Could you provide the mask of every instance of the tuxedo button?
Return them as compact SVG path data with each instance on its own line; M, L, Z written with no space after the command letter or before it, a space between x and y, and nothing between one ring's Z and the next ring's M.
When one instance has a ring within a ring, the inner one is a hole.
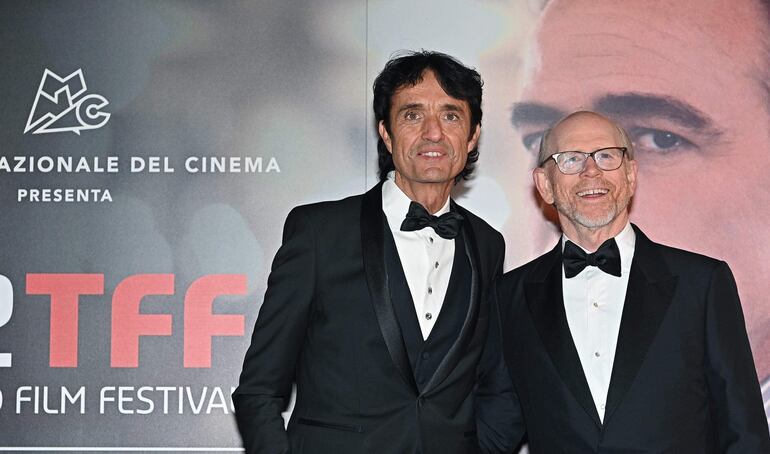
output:
M428 352L423 352L421 356L423 360L424 359L429 359L430 357L430 353Z
M423 406L425 402L425 398L423 397L419 397L418 400L418 406Z
M419 377L417 381L418 384L423 385L425 382L425 378L423 377Z

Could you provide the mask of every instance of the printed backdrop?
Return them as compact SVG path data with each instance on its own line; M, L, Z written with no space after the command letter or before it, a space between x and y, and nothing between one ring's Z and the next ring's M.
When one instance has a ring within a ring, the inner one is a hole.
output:
M708 5L679 12L640 6L649 2L545 2L520 0L408 1L73 1L7 1L0 4L0 286L0 451L160 450L241 451L229 396L235 386L286 214L295 205L362 192L376 183L376 135L371 112L371 82L394 51L421 48L446 52L479 70L485 81L483 132L477 177L456 190L456 198L504 233L507 244L506 267L512 269L550 248L556 236L552 212L535 198L530 175L538 134L561 113L584 107L613 114L630 130L639 151L640 183L633 219L655 239L723 258L733 265L743 299L760 378L770 376L768 281L760 276L768 267L757 245L768 244L764 227L770 217L764 175L770 122L756 75L767 69L749 51L761 52L767 29L753 2L732 8L734 20L710 0L678 2ZM723 58L733 73L702 74ZM698 21L720 19L720 27L703 28ZM704 87L692 80L693 68L699 68ZM696 49L714 47L720 52L699 56ZM593 22L618 27L605 34Z

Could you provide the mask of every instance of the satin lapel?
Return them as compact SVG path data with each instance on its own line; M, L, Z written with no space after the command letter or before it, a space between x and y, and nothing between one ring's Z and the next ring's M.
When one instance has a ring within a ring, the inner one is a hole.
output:
M371 299L379 326L390 356L403 378L415 393L418 393L405 345L392 304L388 283L388 277L384 257L384 230L387 226L382 208L381 183L363 195L361 211L361 230L362 250L365 273Z
M561 242L554 249L545 255L537 268L533 270L531 280L524 284L526 301L534 324L542 342L562 380L578 402L593 420L597 426L601 427L601 422L583 371L582 366L569 329L562 295Z
M621 321L607 401L607 406L604 421L607 422L619 405L635 378L671 302L676 287L677 277L670 274L664 262L655 249L655 245L634 225L636 236L636 244Z
M466 317L458 337L451 347L424 389L424 393L430 391L447 377L456 366L472 337L478 315L479 308L480 276L479 271L481 262L479 258L475 235L467 215L466 214L461 231L465 245L466 256L469 261L471 269L471 284L470 299ZM463 214L464 210L452 201L452 209Z

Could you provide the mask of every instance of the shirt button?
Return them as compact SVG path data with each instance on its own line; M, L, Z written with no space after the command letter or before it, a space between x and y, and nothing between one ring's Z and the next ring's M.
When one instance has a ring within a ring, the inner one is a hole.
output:
M437 268L439 267L439 263L437 260L434 264L434 268L438 269Z
M429 237L429 242L431 243L435 242L434 241L433 237Z
M600 405L601 410L605 410L605 405L604 403Z
M427 290L429 295L433 294L432 293L432 287L428 287L428 289Z
M598 351L594 353L595 358L596 357L600 357L600 351L599 353Z
M599 306L598 302L593 302L592 304L594 308L598 308Z
M426 321L427 320L431 320L432 318L432 314L429 312L425 314Z

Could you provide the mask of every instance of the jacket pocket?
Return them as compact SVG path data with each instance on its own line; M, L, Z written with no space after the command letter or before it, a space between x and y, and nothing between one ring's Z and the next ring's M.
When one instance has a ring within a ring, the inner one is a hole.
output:
M365 429L361 426L348 425L335 423L326 422L313 419L299 417L296 422L299 424L318 427L324 428L344 431L358 433L363 433Z

